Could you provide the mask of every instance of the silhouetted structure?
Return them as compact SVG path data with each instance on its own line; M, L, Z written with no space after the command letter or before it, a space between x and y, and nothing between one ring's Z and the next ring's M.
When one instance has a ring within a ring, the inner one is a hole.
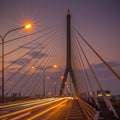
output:
M78 88L76 82L76 81L72 67L71 62L71 20L70 22L71 18L70 10L68 10L67 13L67 56L66 63L66 67L63 80L62 83L60 91L60 95L62 95L64 90L66 80L67 80L68 73L70 73L71 79L72 77L72 82L75 89L76 95L79 95Z

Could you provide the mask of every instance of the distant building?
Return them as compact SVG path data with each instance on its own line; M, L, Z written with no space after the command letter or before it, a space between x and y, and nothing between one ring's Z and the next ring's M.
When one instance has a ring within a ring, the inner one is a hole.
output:
M114 97L113 95L111 99L116 100L120 100L120 95L115 95Z
M11 93L11 97L21 97L21 93Z
M111 95L110 90L105 90L107 91L104 91L106 95L106 96L110 97ZM98 97L102 97L102 95L101 91L97 91L97 95Z

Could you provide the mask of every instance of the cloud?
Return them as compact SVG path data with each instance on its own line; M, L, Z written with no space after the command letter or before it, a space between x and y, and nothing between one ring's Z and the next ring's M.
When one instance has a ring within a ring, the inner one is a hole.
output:
M112 75L110 71L107 69L106 68L103 63L100 63L96 64L92 64L92 66L100 83L101 84L103 89L107 89L111 90L115 95L116 91L119 91L120 82L119 81L115 79L114 75ZM56 79L59 85L61 85L61 83L60 76L63 75L64 71L64 68L58 69L60 70L55 70L55 72L50 71L53 69L50 69L49 68L52 66L49 66L45 68L47 68L49 69L48 72L44 73L50 77L50 78L48 81L46 77L47 82L46 85L47 86L46 91L49 91L48 87L49 89L49 86L51 91L53 90L54 91L50 86L52 86L54 89L53 83ZM33 73L32 73L34 70L33 71L27 74L26 75L16 88L17 89L19 90L19 86L23 86L21 85L27 80L28 80L29 77L31 78L29 83L35 81L36 81L36 84L42 81L43 79L43 77L39 77L44 74L40 73L42 72L39 73L37 70L37 72L33 74L35 75L32 77L30 77ZM14 84L15 83L25 74L25 72L21 73L20 71L13 79L11 79L9 84L6 85L7 90L9 88L8 85L11 84L12 87ZM110 64L112 68L116 69L120 68L120 63L118 62L112 61L107 63ZM26 61L31 60L27 58L25 58L20 61L22 62L17 62L17 64L22 65L26 63ZM91 73L90 75L90 79L96 90L98 89L96 83L91 76ZM5 71L8 72L7 76L11 76L9 75L13 74L12 71L14 72L15 69L13 68L11 68L10 71ZM42 66L41 65L38 69L38 70L42 71L44 67ZM80 80L81 75L78 75L76 80ZM37 79L34 80L35 76L39 76ZM75 73L80 73L80 71L75 71ZM26 89L29 85L30 84L26 85L26 88L23 89ZM86 69L88 73L88 71L90 70ZM12 80L12 84L11 82Z
M38 72L38 71L34 73L34 70L32 70L32 71L26 74L25 70L24 72L19 72L11 79L5 84L6 91L8 92L16 83L17 82L19 81L19 83L15 88L15 89L10 92L19 92L19 91L23 84L27 81L29 81L24 88L23 92L23 94L25 90L29 87L32 82L32 84L35 83L36 85L37 89L38 88L43 79L43 73L39 72L41 71ZM48 72L48 74L46 71L45 76L49 75L47 76L50 76L50 78L48 81L46 77L45 79L47 80L46 85L47 86L46 91L50 91L49 90L48 88L50 87L50 90L53 91L54 91L54 85L53 83L56 79L57 81L57 83L61 85L60 83L61 83L60 77L62 74L60 73L63 73L63 69L55 70L55 72L51 72L51 68ZM5 72L7 72L6 81L7 79L7 78L11 76L14 72L14 70L17 68L12 68L9 70ZM40 69L43 69L43 66L41 66ZM32 91L35 86L35 85L34 85L32 89L31 89ZM46 67L49 69L51 66ZM37 93L39 91L36 91L36 95ZM51 87L49 86L52 86L52 90ZM23 78L21 77L24 76Z
M48 55L44 53L40 53L39 51L35 51L28 54L29 57L33 57L39 59L45 57L49 56ZM30 61L32 59L30 58L21 58L21 59L17 61L15 60L8 62L10 63L18 65L24 65Z
M45 47L41 45L43 44L37 43L31 43L31 44L19 46L19 48L29 49L33 49L33 48L38 46L40 49L44 49Z
M111 74L113 73L107 68L106 67L103 63L99 63L97 64L93 64L91 65L95 73L95 75L96 75L99 82L101 86L104 90L110 90L112 94L119 94L120 88L120 81L113 75L115 74ZM120 76L119 72L120 74L120 62L112 61L109 61L107 62ZM91 71L90 73L90 69L87 68L85 69L89 75L89 77L95 91L99 89L97 84L96 83L95 79L93 77ZM76 77L76 80L80 82L81 81L83 81L82 77L80 73L81 73L81 70L78 71L77 69L75 73Z
M115 78L115 77L111 71L107 68L106 67L103 63L98 63L100 64L96 64L92 65L92 66L94 70L97 74L97 76L101 79L106 79L107 80ZM120 70L119 72L120 68L120 63L115 61L109 61L111 62L107 62L115 72L119 74Z
M112 67L117 68L115 67L120 67L120 63L118 62L112 61L107 63Z
M9 62L17 65L23 65L27 63L30 59L31 58L22 58L18 61L11 61Z
M35 51L33 52L32 52L28 54L30 57L39 58L45 57L49 55L46 55L48 54L42 53L39 51Z
M21 46L19 48L29 49L33 49L29 46L23 46L25 47Z
M92 64L91 67L92 67L94 72L96 75L99 81L100 80L110 80L117 79L113 73L102 63L97 63L99 64ZM120 63L115 61L110 61L108 62L107 62L111 67L117 74L120 74ZM92 79L93 79L92 74L93 73L91 73L89 68L86 68L85 71L87 71L87 72L91 78ZM75 71L77 77L80 77L81 73L80 75L81 71L80 69Z
M101 70L101 71L105 69L106 65L105 67L104 63L99 63L97 64L92 64L92 67L96 69L97 70ZM120 63L115 61L108 61L110 62L106 62L114 69L115 69L119 67L120 67Z

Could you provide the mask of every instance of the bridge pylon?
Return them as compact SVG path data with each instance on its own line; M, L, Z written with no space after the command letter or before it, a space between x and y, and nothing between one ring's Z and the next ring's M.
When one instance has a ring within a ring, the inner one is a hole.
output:
M62 95L64 90L65 84L67 80L68 73L70 73L70 77L72 78L72 82L77 96L79 95L79 92L76 81L73 69L72 70L71 59L71 14L69 9L68 8L67 14L66 18L67 16L67 52L66 63L66 67L63 79L62 84L60 90L60 95Z

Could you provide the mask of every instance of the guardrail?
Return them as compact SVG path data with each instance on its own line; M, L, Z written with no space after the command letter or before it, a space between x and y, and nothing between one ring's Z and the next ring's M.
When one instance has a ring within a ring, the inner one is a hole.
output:
M98 120L99 114L99 112L95 110L96 109L91 106L86 102L80 98L77 97L76 99L78 102L80 106L85 114L85 116L86 116L88 120Z

